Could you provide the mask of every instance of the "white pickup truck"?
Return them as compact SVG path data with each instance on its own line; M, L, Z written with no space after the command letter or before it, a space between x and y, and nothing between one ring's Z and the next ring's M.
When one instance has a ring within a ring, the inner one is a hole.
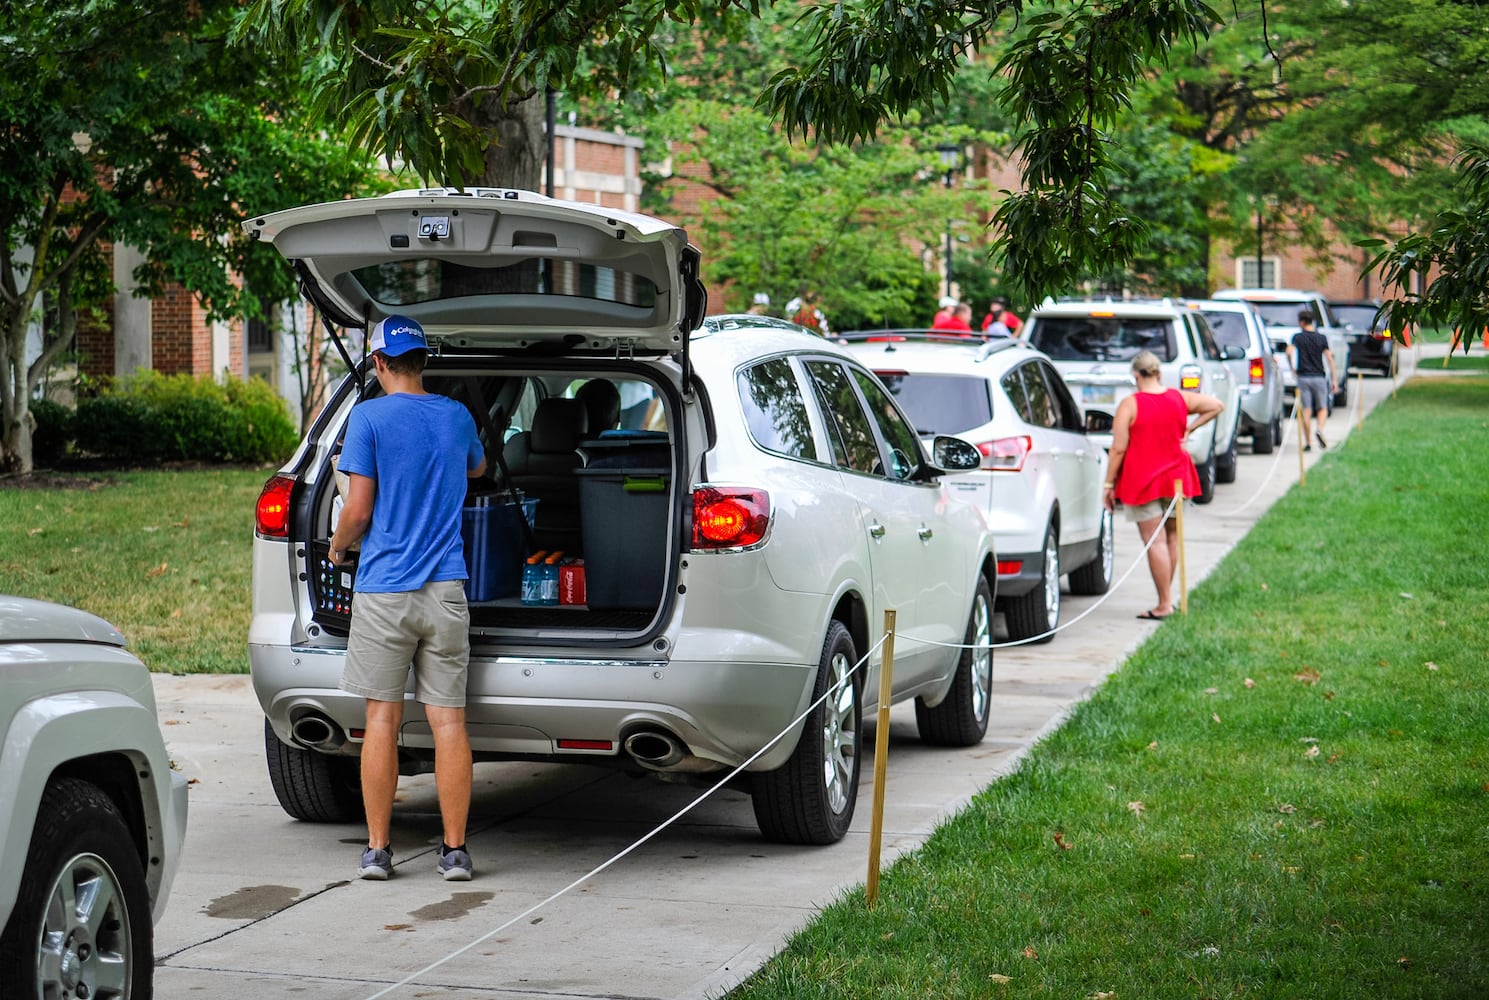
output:
M0 986L7 997L148 997L154 976L153 927L163 912L184 837L187 811L187 779L171 768L158 723L151 677L143 664L124 648L125 638L107 621L77 610L30 599L0 595L0 928Z

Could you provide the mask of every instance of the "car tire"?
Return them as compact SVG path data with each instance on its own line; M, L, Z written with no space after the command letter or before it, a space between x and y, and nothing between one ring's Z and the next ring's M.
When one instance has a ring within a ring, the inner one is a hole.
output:
M1233 430L1228 448L1224 454L1216 458L1216 482L1224 484L1234 483L1237 477L1238 465L1238 443L1236 434Z
M1071 571L1069 575L1070 592L1077 595L1094 596L1107 593L1110 587L1114 570L1114 519L1112 511L1103 509L1098 537L1098 552L1090 562Z
M1280 417L1275 417L1264 427L1255 427L1251 436L1252 444L1252 453L1260 455L1273 453L1276 443L1276 436L1280 429Z
M922 741L930 745L960 747L976 745L984 739L989 721L993 663L993 606L991 590L986 579L979 575L956 671L949 691L937 705L928 707L920 697L915 702L917 727Z
M360 763L357 758L332 756L285 743L279 739L266 717L264 725L266 760L272 786L281 806L289 816L303 821L323 823L342 823L360 821L365 817L360 790Z
M1280 414L1274 421L1272 427L1272 438L1275 446L1281 446L1284 438L1283 419Z
M751 792L756 821L765 838L774 842L809 845L824 845L838 842L848 831L855 809L860 767L861 703L862 674L855 673L859 658L852 638L844 624L834 621L827 631L812 693L813 707L807 715L795 749L784 766L753 776ZM836 689L839 693L823 700L824 693Z
M1027 593L1006 599L1004 606L1005 618L1010 641L1029 641L1035 644L1049 642L1053 637L1053 629L1058 625L1060 606L1060 575L1058 532L1052 520L1047 526L1041 563L1041 577L1039 585Z
M129 825L117 804L99 787L83 779L63 777L53 780L42 795L14 906L0 941L0 979L7 996L128 996L136 1000L148 1000L153 990L154 951L152 913L141 857Z
M1196 466L1200 485L1200 494L1193 498L1197 504L1208 504L1213 500L1216 481L1217 461L1212 438L1207 459L1203 462Z

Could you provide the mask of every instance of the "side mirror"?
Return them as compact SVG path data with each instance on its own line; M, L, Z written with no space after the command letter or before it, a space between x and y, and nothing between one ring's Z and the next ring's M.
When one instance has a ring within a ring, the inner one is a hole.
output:
M1087 433L1095 433L1102 434L1111 432L1113 427L1113 416L1107 413L1091 410L1085 413L1085 429Z
M952 472L972 471L980 468L982 461L982 454L975 446L961 438L948 435L937 435L933 441L932 449L934 464L945 471Z
M1221 356L1223 360L1244 360L1246 357L1246 351L1242 346L1231 344L1223 347L1221 351Z

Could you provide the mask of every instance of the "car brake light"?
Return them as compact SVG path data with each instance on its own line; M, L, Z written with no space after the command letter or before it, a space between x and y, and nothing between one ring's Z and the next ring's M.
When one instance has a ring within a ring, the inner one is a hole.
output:
M1112 318L1116 315L1114 311L1092 311L1087 314L1094 318Z
M1022 561L998 561L996 564L996 571L999 576L1009 576L1016 575L1022 570Z
M276 474L266 482L257 501L255 512L255 530L261 536L273 538L288 538L291 498L297 480L292 477Z
M698 549L715 549L745 547L756 544L764 538L769 525L770 505L768 492L760 489L704 486L693 491L693 548Z
M1180 377L1180 388L1189 391L1197 391L1201 385L1201 373L1200 369L1194 366L1186 366L1181 370Z
M978 444L978 448L984 456L983 467L991 470L1016 472L1021 471L1026 458L1032 449L1032 437L1025 435L1016 437L1004 438Z
M1256 385L1262 385L1265 381L1265 371L1263 359L1259 358L1254 358L1249 360L1249 379L1251 384Z

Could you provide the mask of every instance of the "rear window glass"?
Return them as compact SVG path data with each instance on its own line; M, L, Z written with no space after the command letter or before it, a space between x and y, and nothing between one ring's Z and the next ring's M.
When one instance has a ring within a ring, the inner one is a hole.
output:
M1251 348L1250 337L1244 315L1238 312L1201 310L1201 313L1207 320L1216 342L1222 349L1229 346L1238 346L1247 351Z
M1039 316L1031 337L1034 346L1056 361L1094 361L1127 362L1144 350L1152 351L1162 362L1170 362L1177 358L1173 318Z
M385 306L394 307L467 297L498 295L532 295L574 297L611 302L647 309L654 307L659 291L649 279L608 267L586 263L534 258L495 267L478 267L430 258L417 258L376 264L350 272L373 300Z
M1267 327L1298 327L1298 313L1311 305L1304 301L1281 302L1276 301L1254 301L1253 304L1257 309Z
M751 436L760 447L768 451L799 458L815 458L815 452L807 409L792 365L785 359L775 359L744 369L738 376L738 388L744 416Z
M921 374L878 370L877 375L914 424L918 435L957 434L979 427L992 420L992 408L985 380L979 377L937 374Z
M1359 306L1349 305L1332 305L1331 308L1339 322L1350 324L1356 333L1368 333L1377 330L1389 329L1390 321L1388 310L1382 323L1375 323L1377 307L1370 305Z

